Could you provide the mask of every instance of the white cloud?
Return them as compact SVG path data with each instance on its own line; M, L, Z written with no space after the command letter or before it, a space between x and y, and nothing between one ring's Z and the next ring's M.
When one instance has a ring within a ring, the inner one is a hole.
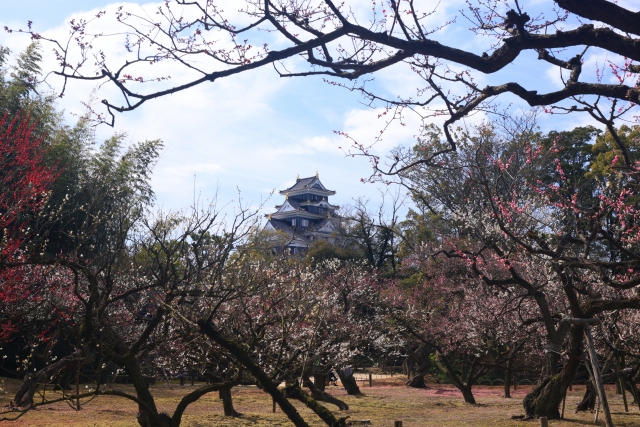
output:
M240 187L245 197L256 201L267 196L272 189L280 190L293 183L296 175L311 176L318 170L325 185L338 191L337 204L361 195L377 199L376 187L358 185L358 180L370 173L370 165L363 159L345 157L340 147L347 149L351 144L332 130L344 131L364 145L370 145L386 126L390 113L383 115L384 109L362 107L358 94L328 86L320 78L282 79L269 67L197 86L182 92L150 101L134 112L116 115L116 130L127 132L131 141L160 138L164 140L166 148L158 164L153 180L159 203L169 207L186 206L192 202L195 175L196 190L205 196L215 194L219 183L221 201L237 197L236 186ZM516 80L531 89L561 85L555 67L528 57L488 77L474 72L478 86ZM405 109L402 120L393 122L372 149L377 154L383 155L396 145L412 145L424 122L442 124L445 116L423 118ZM417 89L426 85L406 64L399 64L376 74L372 87L384 95L415 96ZM165 61L155 65L141 64L135 73L156 76L171 76L170 82L152 83L126 83L133 89L146 91L186 82L198 75L178 64ZM91 90L96 89L96 99L122 99L112 85L97 86L95 82L71 81L60 106L68 112L82 114L84 110L80 102L87 100ZM469 49L480 54L490 39L469 35L466 24L459 15L457 23L433 35L445 45ZM102 49L110 60L120 63L130 56L123 49L122 38L113 36L96 40L93 52ZM122 3L115 3L105 7L71 15L68 19L95 16L99 10L106 10L108 15L95 22L95 31L113 32L114 13ZM441 2L438 11L426 20L433 27L457 14L465 1ZM225 11L235 23L247 24L250 18L239 11L242 0L223 1ZM1 33L0 42L18 52L28 44L28 38ZM366 23L370 17L371 0L349 1L356 15ZM261 33L272 47L290 45L281 35ZM51 38L65 38L68 33L67 26L58 26L42 32ZM594 54L586 58L584 76L592 75L595 61L602 65L602 59ZM289 70L298 71L305 67L299 57L286 62ZM44 47L46 69L53 66L50 44ZM163 2L142 4L150 17L156 16L154 10ZM464 119L469 125L485 119L484 112ZM110 134L114 129L100 126L97 133L101 137ZM501 96L499 102L521 101L513 97ZM216 44L229 47L229 40L221 39ZM51 78L52 84L59 88L62 81ZM139 10L141 6L128 3L126 7ZM429 8L432 3L423 1L421 8ZM455 72L462 71L463 67L451 66ZM209 61L202 60L201 64L214 67ZM443 83L443 89L453 88L449 83ZM418 109L418 113L428 116L428 111ZM273 201L279 203L280 196L276 194Z
M547 79L545 81L546 84L550 84L554 89L558 90L562 89L565 85L562 80L561 75L562 70L558 67L553 65L549 65L546 69L544 73ZM563 78L564 76L565 82L568 77L565 72Z
M305 137L303 141L306 147L314 151L323 151L335 153L342 153L342 152L338 138L334 137L324 136L315 136L311 137Z

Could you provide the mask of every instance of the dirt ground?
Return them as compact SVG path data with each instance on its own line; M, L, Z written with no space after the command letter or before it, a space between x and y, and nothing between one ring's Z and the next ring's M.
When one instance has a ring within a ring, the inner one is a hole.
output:
M341 387L327 387L330 393L346 401L350 406L350 410L342 412L335 411L336 415L350 417L348 421L369 420L371 426L392 427L395 420L403 420L403 427L462 426L482 427L487 426L539 426L538 421L511 420L511 416L523 414L521 402L529 387L518 387L510 400L502 397L503 387L478 386L473 388L478 405L469 405L464 403L460 393L453 386L433 384L428 389L420 390L404 387L400 376L384 378L375 376L373 387L369 387L367 382L360 388L364 395L360 397L348 396ZM12 422L0 422L2 426L103 427L138 427L135 418L138 409L133 402L119 397L100 397L83 404L81 411L76 411L65 402L41 407ZM279 409L273 414L270 396L254 387L235 387L233 391L235 409L243 414L239 419L222 416L222 405L216 393L211 393L189 407L183 419L183 426L194 427L214 426L227 427L259 427L291 425ZM575 414L574 410L584 391L584 386L575 386L568 396L565 411L565 419L550 421L551 426L575 427L580 426L605 425L601 416L598 424L593 423L594 413ZM172 413L180 397L197 386L173 384L171 391L166 383L150 386L160 410ZM622 397L615 394L614 388L609 388L608 393L615 426L640 426L640 411L637 405L629 403L629 413L624 412ZM14 380L3 380L3 390L0 394L0 406L7 405L18 383ZM311 426L324 427L323 423L307 409L294 402ZM114 385L119 389L132 392L130 385ZM49 390L46 394L48 398L54 398L54 393Z

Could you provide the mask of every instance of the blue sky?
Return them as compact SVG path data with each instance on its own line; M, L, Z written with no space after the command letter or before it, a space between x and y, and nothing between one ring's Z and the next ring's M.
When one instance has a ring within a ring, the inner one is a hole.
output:
M338 192L333 202L342 205L350 203L353 198L362 196L376 203L379 198L378 187L359 183L361 178L369 175L371 168L365 159L346 157L338 147L349 145L334 134L333 130L344 130L367 144L384 124L377 112L363 105L358 95L326 84L319 78L281 79L271 68L265 68L150 102L137 111L117 116L115 129L100 126L96 134L102 138L115 131L126 132L131 141L160 138L164 140L166 148L156 168L153 180L159 206L169 210L187 207L192 203L194 190L204 199L212 198L217 190L221 203L237 198L237 189L241 190L243 199L257 205L273 190L280 190L293 183L298 174L302 177L314 175L318 171L325 185ZM64 35L64 22L96 9L115 9L114 3L101 0L1 0L0 27L25 28L27 20L33 21L35 30L41 33ZM561 85L557 71L538 60L534 53L527 53L496 75L480 77L480 85L514 79L531 89L547 90ZM380 73L373 84L386 95L415 91L417 82L405 66L395 66ZM408 117L409 125L393 127L375 149L382 154L397 144L411 144L419 123L416 118ZM445 44L461 46L480 53L488 41L477 38L469 39L466 22L459 27L453 27L439 36ZM82 113L81 101L88 101L95 84L70 84L67 95L58 104L68 113ZM544 130L571 127L589 122L584 116L543 118L541 124ZM1 33L0 43L18 53L28 42L28 37ZM514 111L519 107L516 99L502 97L503 106L513 102ZM279 205L281 197L276 193L266 206ZM458 0L452 1L447 13L455 14ZM481 115L468 120L472 124L482 119ZM540 1L527 1L534 9Z
M219 88L201 88L150 103L140 110L117 117L115 129L104 126L98 128L98 137L105 137L114 131L127 133L131 141L161 138L165 143L165 150L155 170L153 183L158 205L166 209L178 209L192 204L194 186L203 199L210 199L218 192L218 199L224 203L237 198L237 189L241 191L243 199L258 204L273 190L280 190L293 183L298 174L302 177L314 175L317 170L326 186L337 191L334 203L345 205L360 195L377 201L379 195L376 186L360 184L360 178L367 176L371 168L366 160L348 158L337 148L342 143L333 135L333 130L343 130L348 112L364 110L359 97L323 83L320 79L281 79L271 70L264 69L249 75L241 75L215 85ZM1 0L0 25L24 29L28 20L32 20L34 29L42 33L63 25L74 14L108 6L108 1L84 0ZM68 112L82 113L81 101L87 101L94 86L90 84L75 84L58 104ZM27 37L2 33L0 43L18 52L29 42ZM276 194L266 206L279 205L281 196ZM73 121L73 116L67 114L68 120Z

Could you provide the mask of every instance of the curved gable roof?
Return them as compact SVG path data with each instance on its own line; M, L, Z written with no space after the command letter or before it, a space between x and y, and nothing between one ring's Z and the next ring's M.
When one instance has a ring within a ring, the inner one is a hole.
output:
M296 192L307 189L312 188L321 190L326 191L333 191L327 189L321 182L318 176L309 177L298 179L294 185L284 190L280 190L280 194L285 194L288 192Z
M279 207L277 212L286 212L300 210L300 206L298 204L295 200L288 199Z

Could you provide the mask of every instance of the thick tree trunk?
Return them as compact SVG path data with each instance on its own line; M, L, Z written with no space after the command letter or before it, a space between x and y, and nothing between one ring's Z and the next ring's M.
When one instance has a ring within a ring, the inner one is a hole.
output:
M302 390L297 382L286 387L285 391L288 397L298 400L302 402L325 422L328 427L347 427L346 420L347 417L341 418L337 418L326 408Z
M330 403L336 405L341 410L348 410L349 406L344 402L340 400L320 389L314 384L308 380L309 388L312 394L311 395L315 400Z
M414 388L425 388L426 386L424 380L424 376L428 373L428 369L426 370L421 370L419 369L415 375L405 383L406 386Z
M57 376L62 372L69 370L77 370L85 361L85 357L83 351L79 349L69 355L64 357L57 362L50 365L36 372L27 374L24 378L21 385L9 406L13 408L27 408L33 405L33 396L41 384L51 382L51 378Z
M407 375L407 380L410 380L412 378L414 371L415 362L409 357L407 357L403 362L403 374Z
M549 419L556 419L560 418L559 407L566 393L567 388L572 381L576 373L581 360L583 348L583 343L582 339L583 329L581 325L573 325L570 330L570 341L569 356L565 362L562 372L558 373L558 368L559 355L554 352L548 352L544 354L543 367L538 385L523 399L523 404L527 418L533 418L546 417Z
M640 362L632 368L632 373L624 377L624 383L625 387L633 397L633 402L630 403L633 405L638 405L638 409L640 409L640 390L636 387L636 383L640 380ZM624 358L622 360L622 367L624 368L625 365Z
M343 386L349 395L360 395L361 393L354 376L352 372L347 377L343 369L337 369L337 372Z
M304 420L297 410L285 397L278 388L278 385L272 381L270 377L256 364L248 353L239 345L221 335L210 323L201 320L197 322L201 332L234 355L238 363L245 367L251 375L257 379L263 389L268 392L293 424L297 427L309 427L308 423Z
M407 356L402 363L402 373L406 375L407 376L407 380L410 380L413 375L415 371L416 362L411 358Z
M460 389L463 395L464 400L466 403L475 405L476 403L475 398L472 392L472 387L470 386L462 386Z
M576 409L577 412L593 410L595 407L597 393L591 381L587 381L585 393L582 400L578 405Z
M633 402L630 404L634 404L638 405L639 410L640 408L640 392L633 381L629 381L628 378L625 382L625 388L631 393L633 397Z
M139 412L137 416L138 424L142 427L174 427L171 419L169 415L165 413L159 413L156 406L155 401L149 390L149 385L141 371L138 361L134 356L128 356L123 359L125 371L128 375L135 390L138 401Z
M231 386L225 386L219 390L219 395L223 402L224 415L226 416L237 417L242 415L236 411L233 406L232 396L231 391Z
M137 416L137 420L138 424L142 427L174 427L172 423L171 418L165 413L160 413L157 418L159 422L153 422L149 415L148 411L141 410Z
M415 388L425 388L424 377L429 371L431 367L431 361L429 357L431 353L430 348L426 345L422 344L415 352L409 351L409 356L414 363L411 364L411 369L409 372L409 378L405 385ZM419 365L414 370L415 364Z
M58 377L53 388L54 391L65 391L72 390L72 385L71 385L75 378L75 373L73 369L65 369L60 372Z
M504 397L507 398L511 398L510 390L511 386L512 379L512 375L513 359L509 359L505 372L504 387Z
M318 373L314 374L314 384L315 388L321 391L324 391L326 386L327 380L327 375L322 373Z
M465 402L471 404L477 404L472 393L472 388L474 375L477 359L475 359L470 368L467 377L468 380L466 384L456 373L453 367L446 356L439 352L438 351L436 359L437 366L445 373L448 375L452 382L462 393Z
M588 381L585 393L581 402L577 405L576 411L584 411L593 410L595 407L597 392L592 382L593 381ZM616 371L602 376L603 383L610 383L611 381L615 381L619 384L618 380L620 377L624 378L624 375L621 373Z

